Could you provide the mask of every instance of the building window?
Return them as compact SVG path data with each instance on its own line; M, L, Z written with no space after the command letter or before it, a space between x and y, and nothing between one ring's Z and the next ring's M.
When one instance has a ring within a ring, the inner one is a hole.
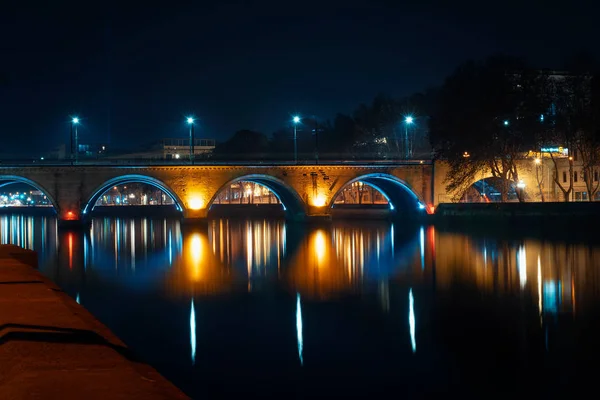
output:
M597 170L595 170L594 173L594 181L597 182L598 182L599 178L599 175Z
M574 171L573 178L575 183L578 182L578 175L577 171Z
M563 183L566 183L567 181L567 175L566 171L563 171Z
M577 154L578 154L577 150L574 150L573 153L573 157L574 161L577 161L578 159Z
M583 178L584 182L588 182L588 180L587 171L584 171L583 174Z

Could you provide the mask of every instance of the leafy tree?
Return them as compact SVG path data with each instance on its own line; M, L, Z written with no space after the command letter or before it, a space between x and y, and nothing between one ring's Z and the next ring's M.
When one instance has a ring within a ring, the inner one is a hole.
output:
M562 182L558 174L560 161L554 154L550 154L554 167L553 180L562 193L564 201L570 201L575 175L574 158L581 157L581 162L583 179L587 187L588 198L591 202L598 189L598 183L594 181L595 174L600 164L600 140L599 136L600 122L600 98L597 78L593 77L594 64L589 57L578 55L566 64L571 68L568 73L553 76L548 83L549 92L551 99L551 109L548 127L543 133L540 141L543 146L550 144L563 146L569 149L568 158L568 177L567 182Z
M460 197L481 172L490 171L493 177L499 178L502 183L500 189L502 200L506 202L511 184L516 184L519 180L518 160L535 142L536 132L540 129L539 118L546 106L538 94L543 85L538 74L528 69L524 61L520 59L500 56L490 58L481 63L470 61L462 65L447 79L440 90L438 102L430 121L430 139L437 158L445 159L450 165L450 170L446 180L448 190ZM524 201L522 193L518 192L520 201Z

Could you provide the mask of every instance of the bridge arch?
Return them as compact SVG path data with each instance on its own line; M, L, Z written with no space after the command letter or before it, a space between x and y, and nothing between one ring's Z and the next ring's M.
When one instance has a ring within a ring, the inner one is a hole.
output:
M160 180L150 176L135 174L129 174L116 177L106 181L101 185L94 189L88 199L84 204L82 211L83 215L89 214L93 209L101 196L112 187L132 183L141 183L149 185L161 190L172 199L178 211L183 212L183 204L184 204L177 194L163 182Z
M505 191L505 201L511 202L524 201L529 201L535 198L532 193L535 193L537 183L532 180L529 175L521 174L526 176L518 182L510 180L504 180L489 173L479 177L475 177L469 185L456 196L459 202L502 202L502 192Z
M21 183L26 184L42 192L51 203L55 212L59 214L60 209L53 193L42 185L35 181L27 178L15 175L0 175L0 188L12 184L17 183Z
M408 183L392 175L384 173L373 173L358 176L345 182L332 197L328 206L329 208L333 208L337 197L348 187L355 182L362 182L372 187L380 192L387 200L390 205L390 209L397 213L404 213L409 215L430 213L426 203L411 187Z
M238 177L227 182L219 188L210 200L208 206L208 210L210 210L219 194L232 185L239 182L252 182L264 186L270 190L280 202L287 216L297 216L306 214L306 208L304 202L293 187L281 180L272 176L260 174L250 174Z

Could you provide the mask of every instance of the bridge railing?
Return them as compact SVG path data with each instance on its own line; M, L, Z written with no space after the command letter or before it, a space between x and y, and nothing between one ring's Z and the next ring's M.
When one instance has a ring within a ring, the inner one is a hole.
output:
M198 160L194 160L193 165L200 166L206 165L217 166L246 165L251 166L262 165L266 166L319 165L416 165L431 164L432 160L428 159L414 160L369 159L355 160L300 160L296 161L274 160L223 160L202 159ZM192 165L192 161L179 159L175 160L153 159L99 159L81 160L74 162L67 160L43 160L21 159L5 159L0 161L0 168L7 167L27 166L27 167L60 166L145 166L151 165L158 166L166 165L173 166L188 166Z

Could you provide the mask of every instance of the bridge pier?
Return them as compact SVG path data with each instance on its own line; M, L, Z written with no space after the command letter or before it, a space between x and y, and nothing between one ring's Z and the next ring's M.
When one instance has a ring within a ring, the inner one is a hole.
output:
M329 207L325 207L307 206L306 214L302 217L304 222L315 223L331 222L332 216L331 210Z
M91 225L91 219L58 219L58 229L63 230L78 230L89 229Z

